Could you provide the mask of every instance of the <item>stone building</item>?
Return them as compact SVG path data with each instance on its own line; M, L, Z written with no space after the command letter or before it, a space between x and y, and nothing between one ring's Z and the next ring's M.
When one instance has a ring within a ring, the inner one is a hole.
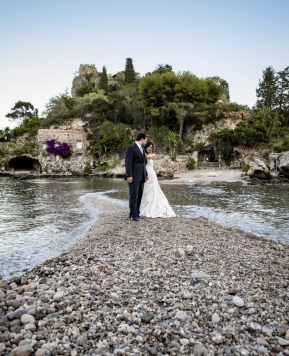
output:
M40 129L38 132L38 145L39 149L38 158L43 173L56 174L64 174L68 175L77 174L83 174L86 167L90 166L90 159L87 155L88 142L86 139L86 133L82 131L70 130L48 129ZM51 140L54 140L55 147L65 144L69 145L72 154L67 158L62 157L61 154L48 153L48 145Z

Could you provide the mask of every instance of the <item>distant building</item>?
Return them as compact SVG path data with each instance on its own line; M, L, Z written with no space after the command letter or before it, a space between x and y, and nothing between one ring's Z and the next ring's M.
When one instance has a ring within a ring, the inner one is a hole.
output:
M70 130L48 129L40 129L38 132L38 159L43 171L50 174L83 174L85 167L91 162L87 154L88 142L86 139L86 133L82 131ZM47 141L55 140L55 145L60 145L64 143L68 144L72 152L72 153L68 158L64 158L59 154L55 154L47 152Z

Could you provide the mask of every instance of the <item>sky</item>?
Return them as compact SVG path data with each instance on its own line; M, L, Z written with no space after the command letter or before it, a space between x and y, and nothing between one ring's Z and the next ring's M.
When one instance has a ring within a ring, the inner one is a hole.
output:
M125 69L126 58L132 58L135 71L143 75L154 70L158 64L170 64L175 72L188 71L200 77L220 76L229 83L231 101L251 107L256 103L256 89L265 68L271 66L277 71L282 70L289 65L289 47L288 43L289 27L289 0L121 0L0 0L0 129L13 125L5 116L18 100L28 101L42 113L50 98L71 89L72 81L81 64L94 64L99 72L105 64L108 73L114 74Z

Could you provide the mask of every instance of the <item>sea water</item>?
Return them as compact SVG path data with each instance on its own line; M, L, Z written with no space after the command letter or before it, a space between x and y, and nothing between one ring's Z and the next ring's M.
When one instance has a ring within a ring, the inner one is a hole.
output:
M18 275L40 263L59 254L70 246L79 238L85 235L92 224L96 222L99 212L96 207L88 203L87 196L96 196L114 201L118 204L128 206L128 191L126 182L122 179L83 178L20 180L8 178L0 178L0 273L4 279L12 275ZM251 185L233 186L227 185L215 187L204 186L169 184L161 184L162 189L166 195L176 214L192 218L201 216L230 227L241 229L264 237L289 243L289 185Z

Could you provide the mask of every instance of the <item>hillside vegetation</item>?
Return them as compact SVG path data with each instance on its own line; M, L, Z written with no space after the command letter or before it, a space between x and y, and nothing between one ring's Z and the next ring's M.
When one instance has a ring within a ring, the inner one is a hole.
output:
M136 131L145 131L158 147L163 147L173 155L183 152L186 146L199 150L208 148L194 142L184 135L187 129L200 130L204 125L221 120L225 113L242 111L244 119L233 129L226 128L212 134L209 141L210 145L221 152L224 160L229 163L233 158L235 146L255 147L265 147L280 152L289 149L289 67L277 73L272 67L266 68L256 90L257 100L253 109L230 102L229 86L226 80L217 76L204 78L200 78L188 71L175 73L170 65L159 65L151 72L141 77L134 70L132 59L127 58L125 69L113 76L108 75L104 66L99 83L96 86L88 72L85 78L87 84L77 89L76 97L71 97L67 91L49 99L42 117L31 103L18 101L6 116L18 123L14 130L7 127L0 131L0 157L4 158L8 154L20 155L27 152L36 155L35 136L39 128L56 128L78 118L85 122L85 129L90 145L89 149L92 155L96 159L123 149L132 142Z

